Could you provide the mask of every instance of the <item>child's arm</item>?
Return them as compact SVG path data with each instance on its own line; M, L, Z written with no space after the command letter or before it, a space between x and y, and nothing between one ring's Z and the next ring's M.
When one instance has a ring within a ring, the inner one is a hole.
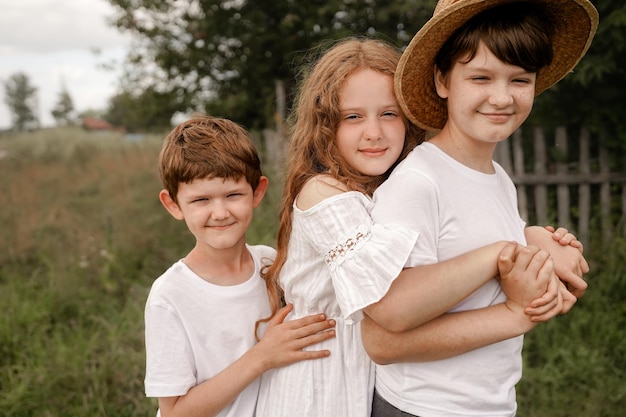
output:
M419 327L406 332L395 333L385 329L366 316L362 321L362 339L367 352L371 359L378 364L383 365L402 362L426 362L450 358L501 341L524 334L533 328L533 324L526 318L508 309L505 304L501 303L486 308L456 313L447 313Z
M335 324L334 320L327 320L324 315L314 315L291 321L283 322L293 305L284 307L269 321L267 330L260 341L237 360L214 377L192 388L184 396L170 397L162 397L158 399L160 412L163 417L183 416L188 417L206 417L215 416L229 404L251 383L269 369L285 366L298 361L328 357L329 350L305 351L301 349L336 336L334 330L330 330Z
M511 297L507 302L480 309L461 312L444 314L410 331L398 333L387 330L366 315L362 322L362 336L365 348L370 356L376 363L385 364L400 362L422 362L448 358L523 334L531 330L536 324L523 312L523 307L544 294L549 283L554 281L553 269L547 253L536 248L527 248L516 252L515 247L507 246L502 253L504 258L499 260L500 265L515 260L515 267L503 267L508 270L501 279ZM550 315L557 315L561 307L554 303Z
M394 332L402 332L419 326L443 314L467 297L488 281L498 275L498 256L505 247L511 252L517 247L517 243L501 241L472 251L454 258L434 264L421 266L405 269L393 283L385 296L379 301L365 308L364 312L380 325Z
M577 298L581 298L587 288L587 284L582 278L583 274L589 272L589 266L582 254L583 250L582 245L566 229L560 228L555 232L552 232L548 229L537 226L533 226L525 228L525 233L528 243L549 251L554 261L556 275L566 284L568 290ZM577 300L570 297L568 301L572 304ZM572 306L565 305L566 311ZM569 304L567 299L565 304Z

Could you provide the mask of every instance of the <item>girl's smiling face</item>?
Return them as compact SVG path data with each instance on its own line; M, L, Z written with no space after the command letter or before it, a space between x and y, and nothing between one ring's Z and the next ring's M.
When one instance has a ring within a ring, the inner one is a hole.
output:
M338 148L341 155L350 166L365 175L376 176L383 174L397 161L403 149L406 128L394 94L392 77L388 75L369 69L361 69L349 76L339 95L340 121L336 135Z

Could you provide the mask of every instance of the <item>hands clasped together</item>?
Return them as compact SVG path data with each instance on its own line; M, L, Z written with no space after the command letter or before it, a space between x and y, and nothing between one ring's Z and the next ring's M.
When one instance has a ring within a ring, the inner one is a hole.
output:
M567 313L586 290L587 284L581 276L589 271L589 266L583 255L583 244L564 228L559 229L534 227L526 231L530 246L523 246L512 242L501 251L498 261L500 279L503 290L507 296L506 306L513 312L523 314L531 327L540 322L544 322L558 315Z

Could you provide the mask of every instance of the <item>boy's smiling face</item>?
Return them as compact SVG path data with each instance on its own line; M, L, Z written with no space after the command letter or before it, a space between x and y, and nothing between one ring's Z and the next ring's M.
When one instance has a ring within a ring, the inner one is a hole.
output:
M481 42L473 59L468 62L459 61L454 64L449 74L444 78L440 72L436 72L435 82L438 95L447 100L448 116L446 127L457 139L495 144L508 138L529 116L534 101L536 73L530 73L520 67L506 64L500 60Z
M261 202L267 187L267 178L262 177L257 189L253 191L251 186L243 177L238 180L219 178L196 179L189 183L180 183L177 197L178 203L174 203L165 190L161 191L160 198L162 203L172 216L179 220L184 220L189 230L195 237L198 245L204 246L215 249L226 249L245 244L245 234L252 220L253 211Z

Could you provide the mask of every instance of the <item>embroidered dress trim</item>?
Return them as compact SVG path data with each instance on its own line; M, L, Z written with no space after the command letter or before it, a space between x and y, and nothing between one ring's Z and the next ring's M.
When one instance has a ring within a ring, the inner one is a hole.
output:
M334 247L328 251L325 257L325 261L333 272L345 259L353 256L354 252L360 248L367 240L369 240L372 234L370 229L365 226L361 226L354 236L350 237L339 243Z

